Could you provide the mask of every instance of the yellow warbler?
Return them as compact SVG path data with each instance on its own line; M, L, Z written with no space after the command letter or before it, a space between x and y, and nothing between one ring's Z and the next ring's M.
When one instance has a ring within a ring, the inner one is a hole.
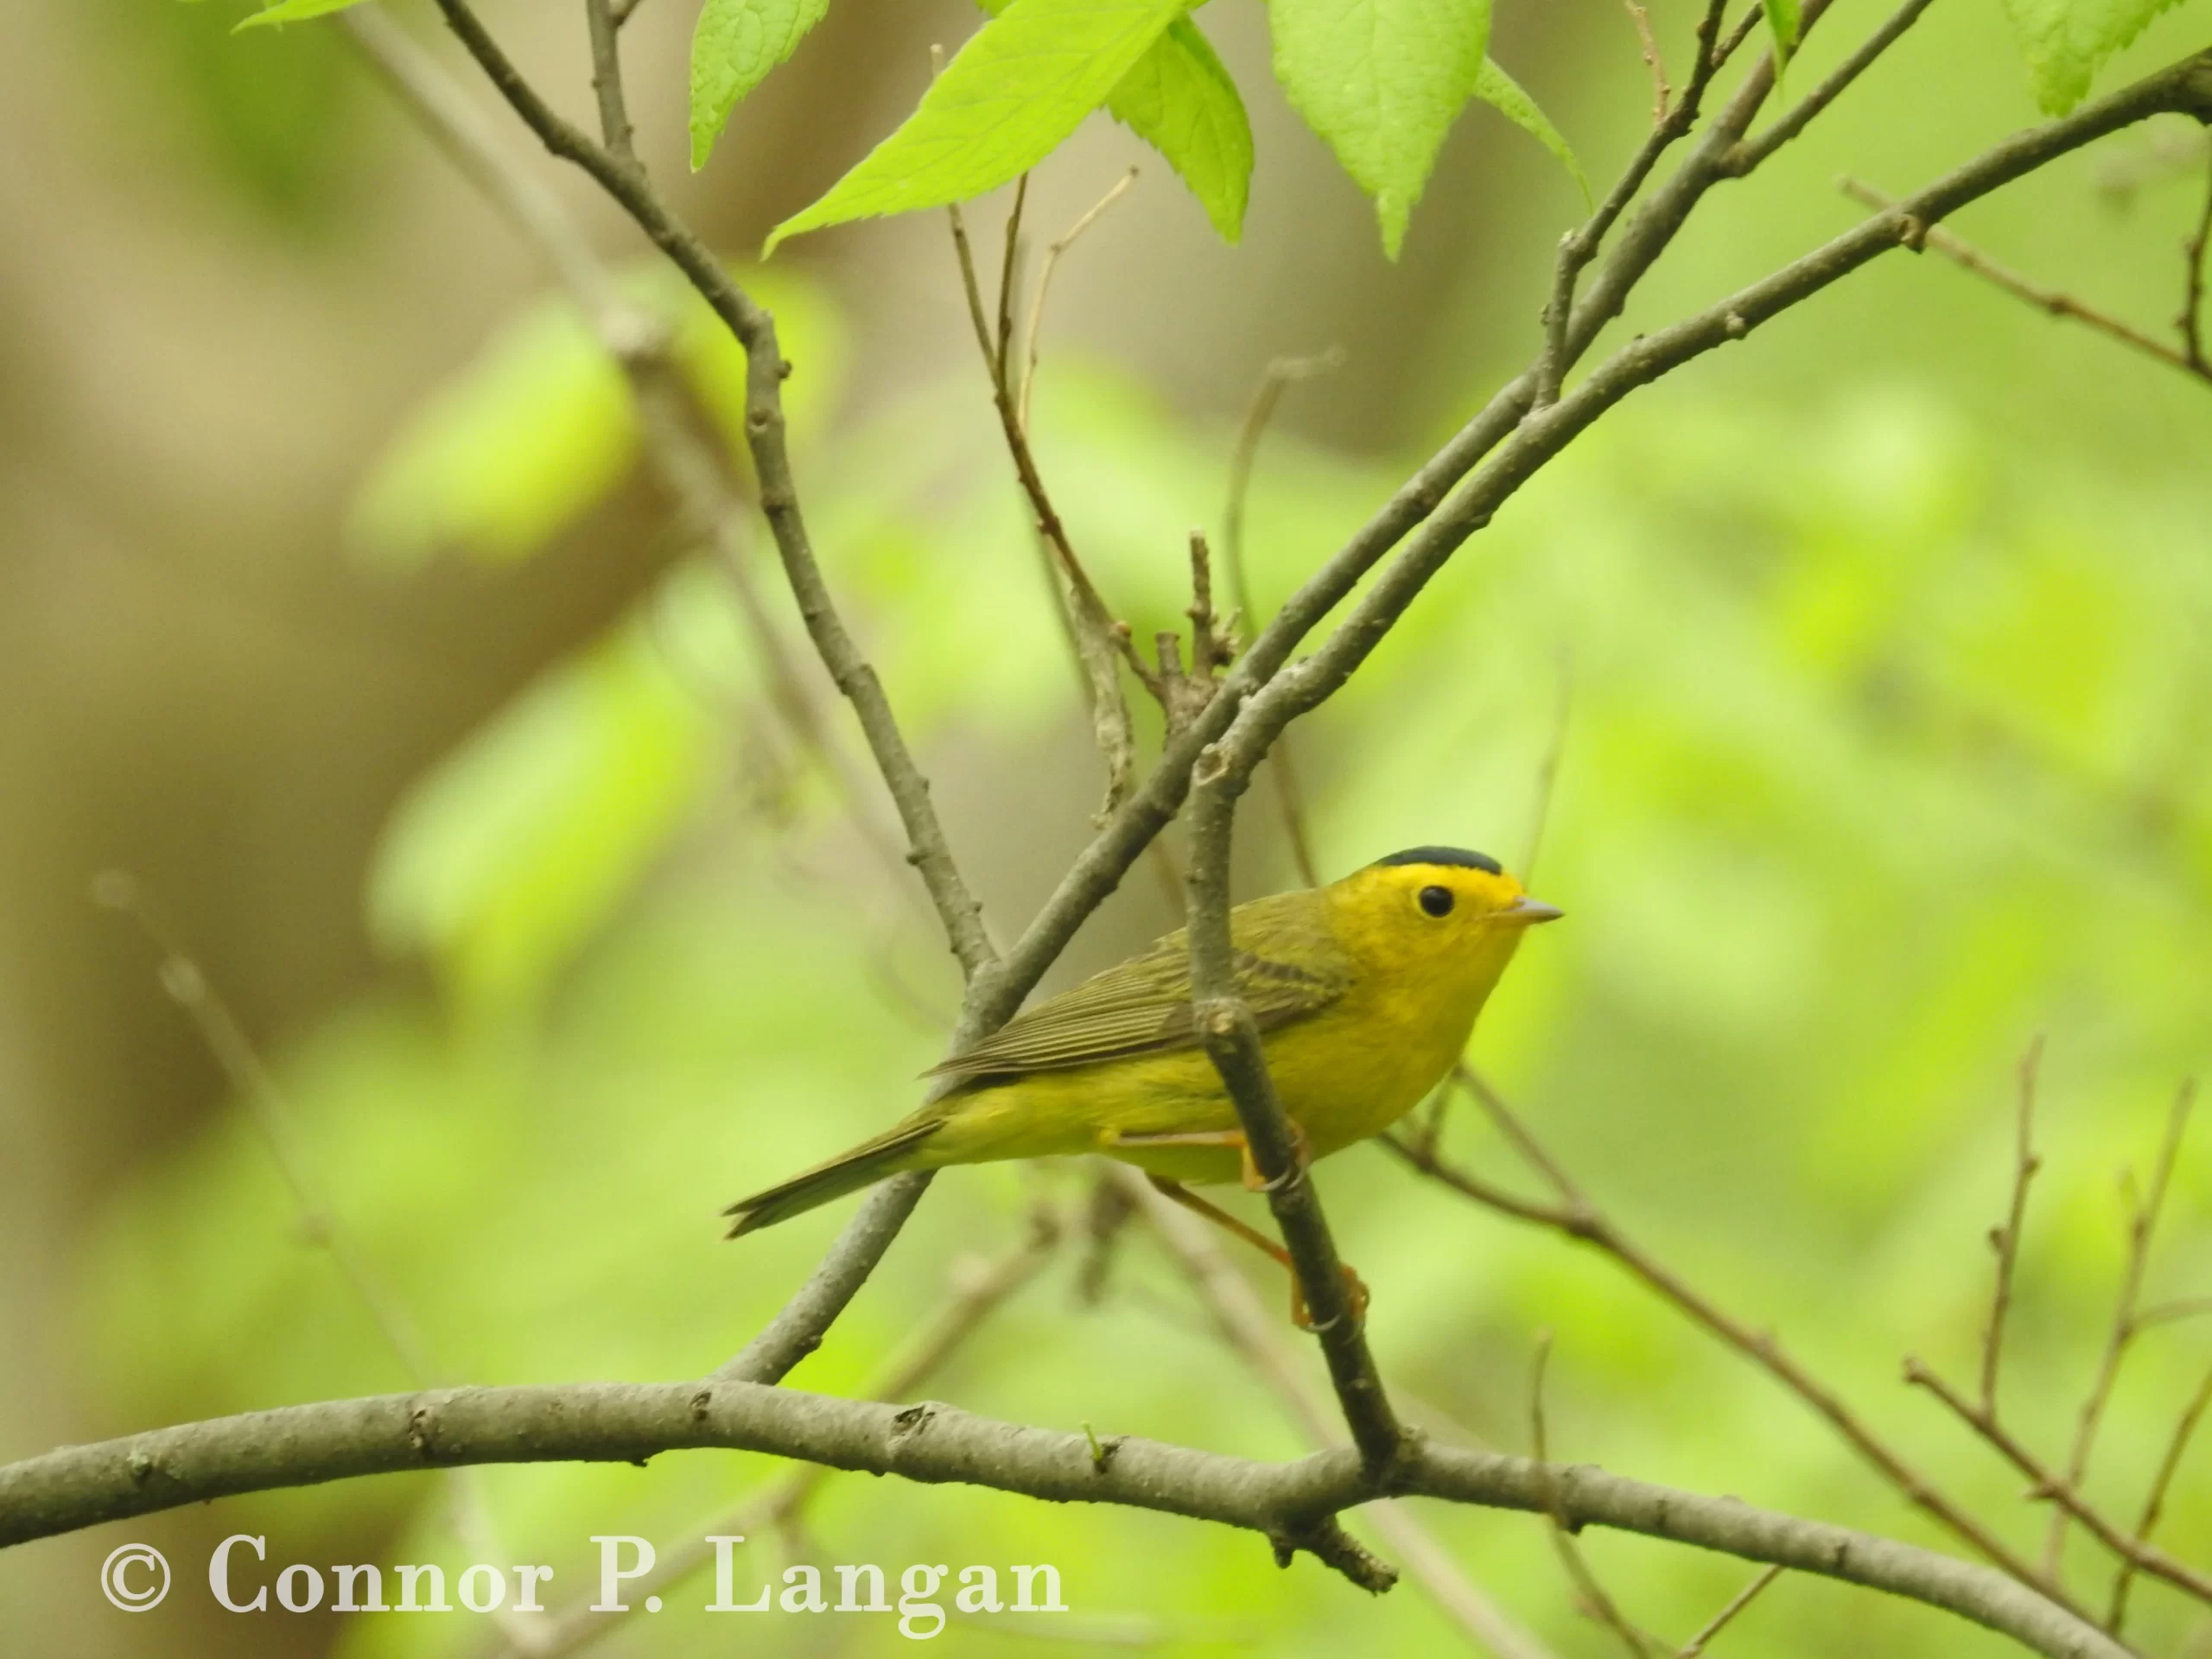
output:
M1429 1093L1463 1052L1476 1018L1529 925L1556 919L1561 912L1532 898L1489 855L1445 847L1421 847L1389 855L1325 887L1273 895L1237 906L1230 915L1237 991L1255 1016L1278 1098L1313 1158L1386 1129ZM828 1162L730 1206L732 1237L775 1223L899 1172L1014 1158L1099 1152L1140 1166L1173 1196L1230 1225L1281 1259L1276 1247L1179 1189L1180 1182L1255 1181L1236 1111L1193 1026L1186 936L1179 930L1143 953L1020 1014L997 1032L931 1070L938 1081L927 1102L892 1128Z

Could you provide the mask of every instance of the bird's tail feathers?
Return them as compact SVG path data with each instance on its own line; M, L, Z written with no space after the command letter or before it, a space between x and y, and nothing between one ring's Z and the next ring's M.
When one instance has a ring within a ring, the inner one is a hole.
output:
M722 1213L734 1218L727 1236L732 1238L778 1223L884 1179L901 1169L905 1157L937 1131L939 1121L904 1123L829 1161L728 1206Z

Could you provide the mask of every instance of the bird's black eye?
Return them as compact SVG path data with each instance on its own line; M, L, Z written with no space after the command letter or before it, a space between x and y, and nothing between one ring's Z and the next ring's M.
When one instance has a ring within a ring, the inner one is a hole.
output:
M1420 889L1417 898L1421 907L1429 917L1440 918L1450 913L1455 906L1455 894L1446 887L1431 885Z

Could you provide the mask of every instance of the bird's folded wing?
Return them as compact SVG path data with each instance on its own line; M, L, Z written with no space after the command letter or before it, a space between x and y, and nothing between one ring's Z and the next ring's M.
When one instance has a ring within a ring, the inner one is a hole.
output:
M1160 940L1149 950L1020 1014L997 1032L924 1074L941 1079L940 1092L975 1078L1074 1067L1193 1046L1198 1040L1191 1005L1188 948L1181 931ZM1264 951L1239 949L1234 957L1237 989L1263 1032L1311 1014L1338 999L1350 982L1350 966L1314 906L1302 905L1265 918L1272 925L1254 929L1246 915L1238 914L1237 944L1254 932L1266 943ZM1315 895L1299 893L1281 898L1310 901Z

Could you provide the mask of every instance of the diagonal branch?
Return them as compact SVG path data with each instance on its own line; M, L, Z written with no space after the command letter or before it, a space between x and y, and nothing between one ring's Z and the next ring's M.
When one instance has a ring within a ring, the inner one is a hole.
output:
M1891 1484L1968 1547L2024 1584L2049 1595L2060 1593L2027 1561L1892 1448L1832 1389L1789 1351L1770 1332L1754 1330L1723 1309L1639 1244L1589 1199L1495 1092L1471 1071L1462 1077L1523 1157L1559 1195L1555 1205L1529 1200L1474 1178L1442 1161L1431 1149L1391 1135L1380 1137L1380 1143L1421 1172L1477 1202L1523 1221L1546 1225L1599 1249L1704 1330L1758 1365L1804 1402Z
M1225 745L1208 748L1194 770L1186 904L1194 1020L1235 1108L1249 1152L1289 1254L1348 1427L1369 1477L1381 1483L1408 1447L1407 1433L1397 1421L1363 1336L1361 1313L1308 1173L1306 1151L1276 1096L1253 1016L1236 992L1229 901L1230 852L1235 804L1262 753L1258 748L1235 751Z
M1052 1501L1113 1503L1248 1529L1283 1545L1375 1493L1374 1483L1351 1447L1283 1463L1248 1460L1129 1436L1096 1457L1090 1438L993 1420L931 1402L901 1408L741 1383L686 1382L475 1389L377 1396L245 1414L53 1452L0 1468L0 1546L238 1493L461 1464L640 1460L677 1448L716 1447L762 1452L929 1483L957 1482ZM1570 1526L1618 1529L1878 1590L1957 1614L2056 1659L2123 1659L2126 1650L2082 1621L1997 1572L1889 1539L1717 1497L1626 1478L1585 1465L1551 1469L1518 1457L1422 1445L1409 1447L1394 1469L1391 1493L1541 1515L1554 1503Z
M2073 321L2155 359L2202 378L2212 381L2212 365L2071 295L2037 282L1999 262L1966 239L1945 229L1935 226L1925 232L1924 242L1957 265L2056 319ZM1892 200L1859 180L1847 178L1840 181L1841 189L1858 201L1877 207L1893 207Z
M2183 1411L2163 1454L2133 1535L2137 1544L2147 1544L2163 1514L2166 1497L2198 1426L2212 1406L2212 1369L2209 1369ZM2132 1555L2123 1560L2116 1574L2106 1627L2118 1637L2124 1625L2132 1582L2139 1568Z
M2031 1044L2018 1065L2014 1174L2006 1219L1989 1236L1998 1258L1990 1316L1984 1335L1980 1376L1980 1398L1984 1411L1995 1414L1999 1365L2023 1229L2029 1187L2040 1163L2032 1146L2032 1121L2043 1046L2040 1035Z
M759 499L805 626L831 677L851 703L905 828L912 861L931 896L954 954L970 979L995 958L976 900L956 866L922 775L912 757L875 673L847 629L823 577L801 512L788 452L780 386L790 368L780 356L773 317L745 293L690 228L678 219L635 164L604 150L551 109L518 71L465 0L435 0L447 23L500 93L552 155L580 166L601 186L683 273L737 338L747 357L746 432L759 486ZM998 1024L976 1010L974 1036Z
M1146 1217L1213 1318L1217 1330L1274 1393L1309 1442L1319 1450L1342 1442L1327 1401L1309 1382L1247 1281L1234 1268L1211 1233L1128 1166L1114 1165L1107 1172L1101 1188ZM1363 1508L1363 1516L1405 1564L1409 1575L1476 1644L1502 1659L1555 1659L1548 1648L1515 1624L1466 1577L1408 1506L1398 1499L1383 1499Z
M2052 1501L2059 1513L2077 1521L2108 1550L2141 1572L2161 1580L2207 1605L2212 1606L2212 1576L2192 1567L2122 1529L2082 1497L2076 1484L2044 1464L1999 1421L1964 1396L1937 1373L1909 1355L1904 1364L1906 1382L1926 1389L2031 1482L2031 1497Z
M2194 1100L2194 1083L2183 1084L2173 1100L2146 1193L2139 1199L2131 1198L2127 1249L2111 1327L2092 1387L2084 1402L2065 1465L2064 1485L2077 1491L2083 1485L2105 1412L2129 1349L2142 1328L2139 1311L2151 1247L2169 1191ZM2060 1570L2069 1511L2063 1504L2054 1511L2045 1543L2045 1572L2055 1578Z
M1756 137L1740 142L1725 159L1728 170L1739 175L1748 174L1804 130L1903 35L1930 5L1933 0L1905 0L1901 7L1812 91Z

